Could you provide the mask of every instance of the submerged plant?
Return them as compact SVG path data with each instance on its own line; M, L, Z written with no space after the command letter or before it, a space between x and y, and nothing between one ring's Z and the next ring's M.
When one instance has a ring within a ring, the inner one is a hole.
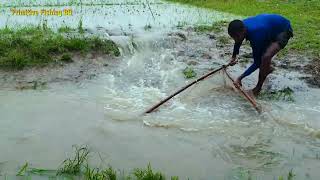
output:
M189 79L197 76L196 72L191 68L190 67L186 67L183 71L183 73L186 79Z
M280 90L266 91L260 93L259 98L259 99L272 100L282 100L292 102L294 102L294 96L293 98L294 92L290 87L286 87L286 88Z
M62 167L58 170L57 174L59 175L64 174L76 175L80 173L81 171L82 165L84 164L88 157L89 151L87 147L75 147L76 153L75 157L66 159L62 164Z
M144 30L147 31L152 29L152 26L149 24L148 24L144 26Z
M288 180L293 180L293 179L295 176L294 172L293 174L293 169L291 169L288 174L287 179ZM285 180L284 176L280 176L279 175L278 180Z
M187 25L187 22L183 21L179 21L176 27L179 29L181 29Z
M294 180L293 179L295 176L294 172L293 174L293 169L291 169L288 174L288 178L286 179L290 180Z
M28 167L28 163L25 163L21 168L17 174L17 176L24 176L26 172Z

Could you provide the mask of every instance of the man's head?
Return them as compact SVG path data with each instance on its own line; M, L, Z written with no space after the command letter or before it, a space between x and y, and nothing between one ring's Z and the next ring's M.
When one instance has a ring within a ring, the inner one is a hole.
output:
M246 33L246 29L243 22L240 20L234 20L230 22L228 28L228 33L235 41L236 42L240 42L244 40Z

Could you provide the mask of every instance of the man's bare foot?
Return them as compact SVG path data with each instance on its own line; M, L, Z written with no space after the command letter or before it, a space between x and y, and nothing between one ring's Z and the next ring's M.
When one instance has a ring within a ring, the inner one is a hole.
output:
M252 91L253 95L257 97L259 95L260 91L261 90L258 90L256 88L252 89Z
M275 69L272 65L270 68L270 73L269 71L270 75Z
M241 87L242 85L241 79L239 78L237 78L234 83L235 86L237 87Z

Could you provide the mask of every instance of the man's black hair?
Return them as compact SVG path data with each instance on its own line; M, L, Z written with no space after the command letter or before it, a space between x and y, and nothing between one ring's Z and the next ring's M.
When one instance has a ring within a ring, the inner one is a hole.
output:
M228 34L230 35L234 35L239 32L243 31L245 27L243 22L240 20L234 20L230 22L228 28Z

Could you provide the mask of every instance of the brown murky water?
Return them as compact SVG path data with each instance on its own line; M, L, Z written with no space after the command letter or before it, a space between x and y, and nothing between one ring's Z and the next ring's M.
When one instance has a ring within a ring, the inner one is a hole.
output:
M76 26L79 19L83 17L85 27L94 34L113 39L121 46L122 57L117 66L95 78L78 83L62 82L49 84L47 88L42 90L0 90L0 146L2 150L0 154L0 175L14 175L18 166L28 162L35 167L54 169L72 152L72 145L87 144L94 153L100 153L104 161L115 167L128 171L136 167L144 167L150 162L153 167L170 175L177 175L185 179L246 179L249 170L253 179L272 179L281 175L287 175L292 168L298 179L318 179L320 175L318 171L320 167L320 151L319 128L320 102L319 89L312 89L298 79L299 73L279 69L270 77L266 87L280 88L287 85L295 91L295 102L259 100L265 111L261 115L257 114L248 103L229 87L225 87L223 75L217 75L189 89L160 108L157 112L143 116L142 112L152 105L187 83L182 72L190 61L197 61L192 66L199 76L225 63L229 58L224 49L217 47L217 40L209 39L205 33L199 34L189 30L179 30L175 27L209 23L220 20L234 18L230 15L166 3L151 4L152 11L158 15L155 21L145 5L86 6L81 9L75 6L76 13L73 17L47 18L49 26L58 27L64 23ZM7 25L31 23L39 23L43 17L10 17L4 15L0 17L2 27L8 18ZM245 67L236 65L228 70L235 76L241 73ZM244 81L246 87L251 87L255 84L257 73ZM167 35L177 31L186 35L188 40L184 41L177 35ZM101 160L93 157L93 161L99 164ZM145 26L150 24L152 28L146 31ZM9 11L4 7L3 12Z

